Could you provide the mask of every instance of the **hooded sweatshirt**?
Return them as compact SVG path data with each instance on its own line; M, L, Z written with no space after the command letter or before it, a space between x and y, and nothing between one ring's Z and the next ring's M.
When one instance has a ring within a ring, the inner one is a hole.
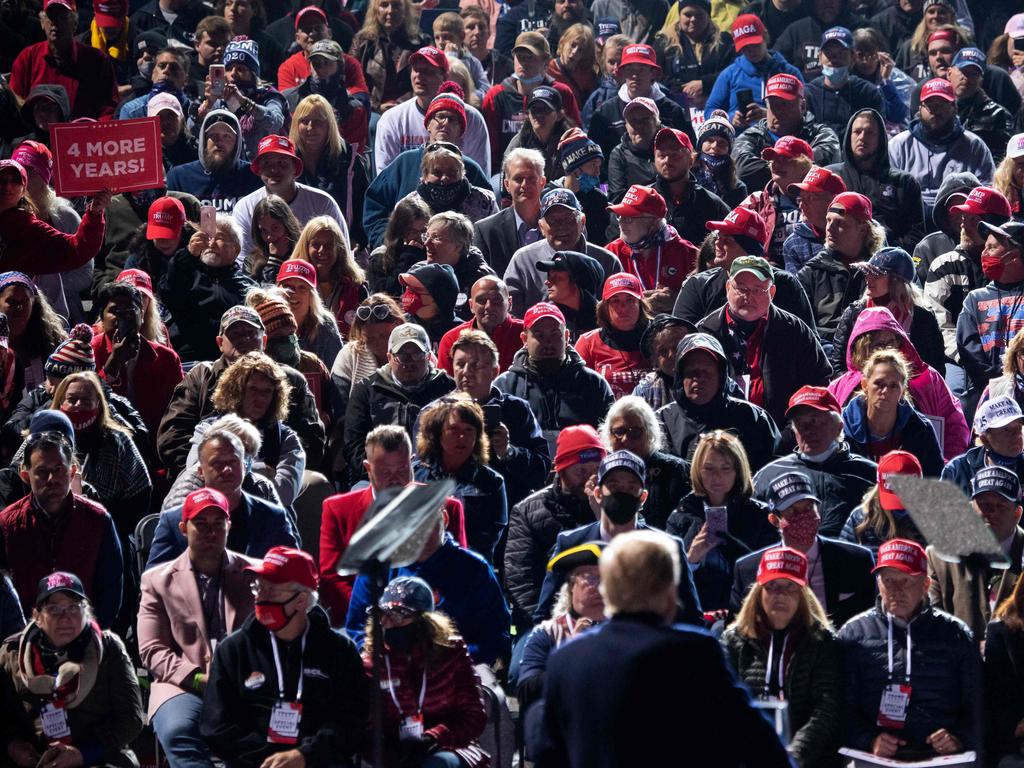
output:
M853 358L853 347L859 337L872 331L887 330L898 335L901 340L900 351L911 366L910 394L917 410L936 424L941 423L942 433L941 447L946 462L964 452L968 446L970 434L960 403L952 394L940 373L923 362L910 338L888 309L881 307L870 307L863 310L855 323L846 350L846 373L830 383L828 388L841 404L845 404L861 387L863 376L856 368Z
M912 252L916 265L918 281L925 284L930 266L937 257L952 250L959 242L959 228L953 230L949 222L948 211L951 195L962 194L966 197L972 189L980 185L980 181L974 173L962 172L947 174L939 187L930 217L926 217L926 229L933 229L914 248Z
M218 212L231 213L237 200L261 187L261 180L250 170L250 164L241 160L243 142L237 138L231 162L217 172L211 171L206 164L206 140L205 135L207 128L218 121L231 125L238 135L241 129L237 117L226 109L216 109L208 113L204 119L198 135L199 159L173 168L167 175L167 189L194 194L205 205L213 205Z
M769 51L767 58L755 65L742 55L738 55L732 63L723 70L716 80L705 106L705 117L710 117L713 111L717 109L727 110L731 120L739 107L738 98L739 91L746 89L751 91L754 100L763 106L765 84L774 74L787 73L796 76L803 80L803 76L799 69L788 62L782 54L776 51Z
M858 394L843 409L843 428L851 450L876 462L887 453L898 449L912 453L920 460L924 477L939 477L944 465L934 429L930 422L905 399L898 404L896 419L891 434L884 439L871 435L867 414L866 397Z
M848 191L862 193L871 200L874 218L885 227L887 240L890 245L897 245L912 253L926 230L924 219L924 210L921 199L921 185L913 175L893 167L889 158L889 139L882 116L875 109L864 109L853 113L847 123L843 137L842 151L843 161L827 167L842 178ZM860 116L868 116L874 120L879 134L879 146L869 168L861 169L854 163L851 148L852 123Z

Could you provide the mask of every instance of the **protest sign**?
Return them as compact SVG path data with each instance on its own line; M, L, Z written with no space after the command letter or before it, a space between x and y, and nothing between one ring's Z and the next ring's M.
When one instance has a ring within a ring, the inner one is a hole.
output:
M90 195L106 187L116 192L157 188L164 185L160 124L158 117L102 122L67 123L50 126L54 159L54 181L57 194L63 197Z

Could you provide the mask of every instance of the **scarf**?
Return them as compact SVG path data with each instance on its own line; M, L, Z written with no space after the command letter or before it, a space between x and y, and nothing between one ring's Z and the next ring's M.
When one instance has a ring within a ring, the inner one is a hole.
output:
M450 184L441 184L433 182L422 182L417 186L417 191L421 197L429 206L433 214L448 211L457 211L461 209L463 204L472 190L472 186L468 180L464 178L460 181Z
M639 251L651 250L656 248L665 242L668 237L668 226L665 225L646 235L639 241L635 243L623 240L631 249L635 253Z
M103 51L112 59L119 62L127 62L130 51L128 36L129 23L126 17L121 30L115 40L108 40L102 29L98 27L94 18L90 24L90 46Z
M604 342L613 349L630 352L640 350L641 346L640 341L649 323L641 317L640 321L634 328L627 331L621 331L610 325L602 328L600 334Z
M58 699L68 708L74 708L87 698L96 681L103 654L102 631L96 621L91 621L79 636L62 648L54 647L37 623L32 622L23 631L20 639L18 652L19 674L29 692L41 697Z
M889 295L887 294L876 299L870 296L867 297L866 303L866 307L884 307L888 309L899 323L905 332L909 333L912 320L912 311L908 311L904 308L889 303Z

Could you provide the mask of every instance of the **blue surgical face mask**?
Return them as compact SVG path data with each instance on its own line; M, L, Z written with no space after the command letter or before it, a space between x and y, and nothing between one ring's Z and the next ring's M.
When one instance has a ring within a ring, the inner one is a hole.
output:
M139 73L145 80L151 80L155 62L154 60L149 60L143 62L139 67Z
M578 178L579 188L580 193L587 193L600 186L600 178L597 176L585 173L581 173Z
M535 86L540 84L543 80L544 75L541 73L535 76L526 78L518 75L514 75L515 79L519 80L524 86Z
M849 67L834 67L826 65L822 67L822 73L824 77L834 84L843 84L849 79Z

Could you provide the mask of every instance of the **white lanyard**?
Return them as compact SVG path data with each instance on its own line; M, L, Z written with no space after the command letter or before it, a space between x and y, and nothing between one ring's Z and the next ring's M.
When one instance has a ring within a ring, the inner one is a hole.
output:
M893 640L893 620L891 614L887 614L888 618L888 674L890 682L893 678L894 661ZM912 645L910 624L908 621L906 629L907 640L905 664L905 682L909 684L911 676L912 656L911 657Z
M285 683L275 634L271 632L270 636L276 669L279 693L279 698L284 701L285 695ZM306 638L309 629L308 623L302 637L300 649L300 660L299 675L296 696L296 701L301 701L301 697L303 688L304 668L304 661L303 661Z
M575 635L575 627L576 625L569 614L565 614L565 619L570 636Z
M769 653L766 668L764 687L764 695L766 699L769 695L770 685L774 653L774 631L770 639ZM788 632L783 641L780 657L777 676L778 676L779 698L783 698L784 676L784 666L786 649L788 641Z
M385 654L385 662L388 681L388 687L389 693L400 716L405 717L394 690L394 685L392 679L389 655ZM426 672L424 669L422 679L417 708L417 715L421 715L422 711L423 703L425 699L426 684L427 678Z
M639 269L639 259L636 253L633 254L633 266L637 276L645 290L657 290L660 274L660 269L662 246L660 243L657 248L656 269L654 279L654 284L648 289L646 285L644 285L644 281Z

